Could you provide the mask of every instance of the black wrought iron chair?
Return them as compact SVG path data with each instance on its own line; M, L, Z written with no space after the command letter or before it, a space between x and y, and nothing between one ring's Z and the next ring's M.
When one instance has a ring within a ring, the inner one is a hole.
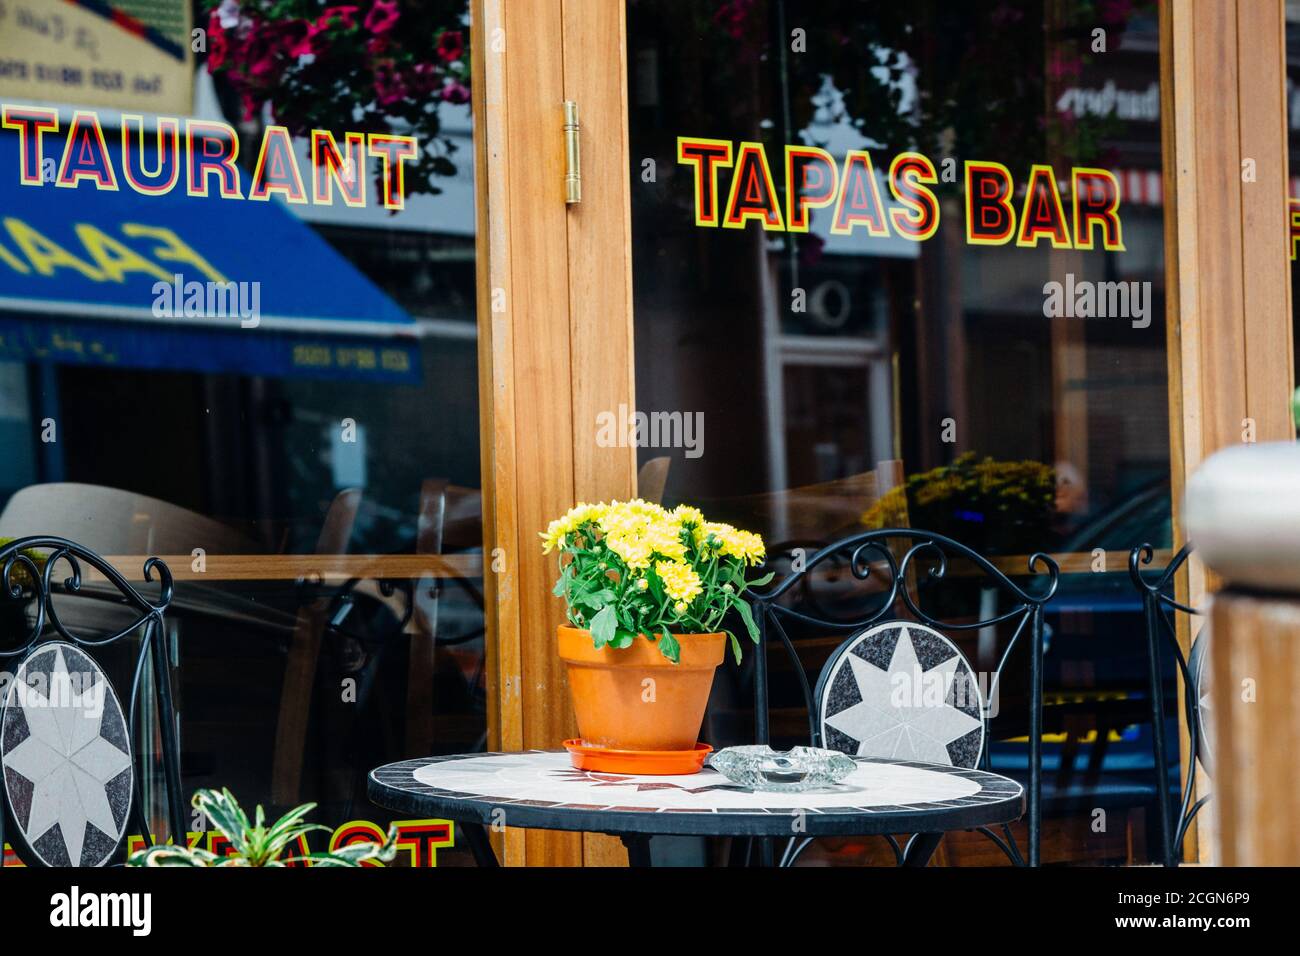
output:
M854 735L850 718L837 721L863 693L859 683L846 677L856 667L873 663L886 672L902 642L924 672L943 670L955 700L946 732L956 735L945 746L948 763L985 769L989 767L988 714L969 663L943 632L976 631L1005 624L1014 628L988 684L993 699L1012 653L1027 630L1029 637L1029 695L1028 865L1040 863L1042 800L1043 663L1044 643L1043 607L1055 594L1060 570L1050 557L1039 552L1029 558L1027 574L1046 574L1046 585L1038 596L1023 590L980 553L943 535L916 529L890 528L853 535L806 556L798 568L770 588L752 593L751 602L761 641L754 668L756 740L769 742L769 664L766 649L774 634L791 659L808 714L808 735L814 745L885 756ZM933 601L935 586L945 578L950 560L967 560L978 572L978 580L1010 599L1010 610L977 620L947 621L921 607ZM876 576L880 585L863 610L846 616L828 614L811 594L812 573L836 565L861 583ZM819 634L848 633L824 666L814 688L785 623ZM987 828L980 829L1018 866L1025 863L1009 827L1003 827L1001 835ZM789 865L812 841L806 838L788 843L781 862ZM890 843L897 861L902 863L905 852L891 836ZM763 863L773 862L774 847L762 846ZM908 542L900 561L890 542ZM911 619L891 617L900 604ZM957 691L963 687L970 691L963 707ZM942 762L943 752L929 756ZM800 590L803 600L790 600Z
M124 860L129 827L150 844L154 843L144 806L143 761L137 751L137 724L146 682L146 662L150 665L158 715L153 730L160 739L168 828L182 840L187 826L180 786L180 761L175 712L162 618L173 597L173 577L163 561L152 556L143 565L144 581L152 583L156 571L161 591L155 603L144 596L101 556L74 542L55 536L30 536L0 547L0 583L10 618L10 628L20 633L0 635L5 642L0 653L11 676L0 704L0 765L3 769L4 811L0 816L0 846L7 837L21 861L34 866L102 866ZM126 608L133 618L125 627L92 636L74 633L61 617L55 599L79 594L83 600L108 599ZM139 633L125 708L105 670L88 651L123 642ZM102 574L110 587L82 588L82 563ZM60 564L66 565L67 577L58 585L53 579Z
M1194 802L1197 761L1211 769L1211 742L1206 730L1209 628L1203 627L1192 644L1190 654L1185 657L1177 637L1176 613L1203 616L1202 611L1179 602L1171 593L1177 574L1193 551L1190 543L1182 548L1153 581L1143 576L1141 566L1151 564L1155 551L1149 543L1133 548L1129 557L1130 576L1143 601L1149 672L1149 701L1153 731L1153 745L1163 863L1171 867L1179 865L1186 833L1196 815L1210 798L1209 793ZM1188 734L1190 760L1179 798L1177 817L1173 814L1169 798L1169 766L1164 732L1166 699L1162 663L1161 643L1171 648L1182 680L1184 695L1183 712Z

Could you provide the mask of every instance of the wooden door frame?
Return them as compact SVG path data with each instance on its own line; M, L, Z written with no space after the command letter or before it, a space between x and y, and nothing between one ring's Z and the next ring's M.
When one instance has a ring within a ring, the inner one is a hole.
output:
M1247 440L1250 421L1257 442L1295 439L1289 400L1295 386L1292 342L1291 265L1287 254L1289 174L1287 132L1285 14L1282 0L1162 0L1160 11L1162 122L1164 173L1171 469L1176 548L1182 546L1181 511L1186 480L1213 451ZM1179 599L1203 607L1215 584L1194 554L1178 584ZM1212 862L1213 814L1200 814L1183 852L1187 860ZM1186 618L1179 614L1180 639L1186 651L1193 636ZM1181 766L1190 760L1186 730L1181 733ZM1202 774L1198 797L1212 790ZM1253 159L1253 179L1247 179L1244 162Z
M558 568L541 554L538 532L577 501L627 498L635 493L636 449L598 446L595 415L634 403L625 34L624 4L612 0L471 0L476 167L479 356L490 748L506 750L552 748L576 732L553 635L563 619L561 602L550 594ZM625 864L627 854L608 836L510 830L507 810L497 849L509 865ZM565 207L565 155L563 104L567 99L579 103L583 202Z

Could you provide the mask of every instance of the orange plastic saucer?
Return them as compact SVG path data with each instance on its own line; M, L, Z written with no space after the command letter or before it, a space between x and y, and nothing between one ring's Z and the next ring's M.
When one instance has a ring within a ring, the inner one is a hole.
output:
M612 773L650 775L687 775L699 772L712 747L703 743L697 743L693 749L684 751L645 751L612 749L585 745L580 739L569 739L563 744L570 754L572 765L577 769Z

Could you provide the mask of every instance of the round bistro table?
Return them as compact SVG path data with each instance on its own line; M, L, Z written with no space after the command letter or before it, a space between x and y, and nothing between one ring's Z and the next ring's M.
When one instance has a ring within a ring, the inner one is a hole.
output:
M567 752L535 750L510 753L478 753L413 759L381 766L369 774L368 795L374 803L389 810L441 817L460 823L475 859L482 866L498 865L484 826L596 832L622 836L632 866L650 865L649 839L656 835L680 835L778 838L916 833L906 850L904 866L925 866L945 831L992 826L1017 820L1024 810L1024 789L1014 780L988 772L910 761L855 757L859 765L842 783L827 789L797 793L751 791L735 784L710 767L688 776L645 776L575 770Z

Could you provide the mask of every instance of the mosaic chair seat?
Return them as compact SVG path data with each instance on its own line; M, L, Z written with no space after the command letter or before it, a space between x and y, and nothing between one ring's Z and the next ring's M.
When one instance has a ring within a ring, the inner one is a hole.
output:
M124 861L129 834L154 842L145 813L144 777L146 758L136 746L147 695L154 701L150 730L160 744L168 828L173 833L185 833L176 720L162 618L173 597L173 577L163 561L150 557L142 566L145 583L158 579L158 600L150 601L101 556L72 541L52 536L28 536L0 547L0 597L10 622L0 654L11 677L0 701L0 766L3 770L3 812L0 816L0 843L7 841L21 861L28 866L104 866ZM59 612L59 605L68 600L112 602L115 622L106 632L74 633ZM119 644L114 656L129 658L132 677L126 695L120 694L95 654ZM83 565L105 580L83 588ZM60 567L67 577L55 583ZM119 626L124 610L130 623Z

